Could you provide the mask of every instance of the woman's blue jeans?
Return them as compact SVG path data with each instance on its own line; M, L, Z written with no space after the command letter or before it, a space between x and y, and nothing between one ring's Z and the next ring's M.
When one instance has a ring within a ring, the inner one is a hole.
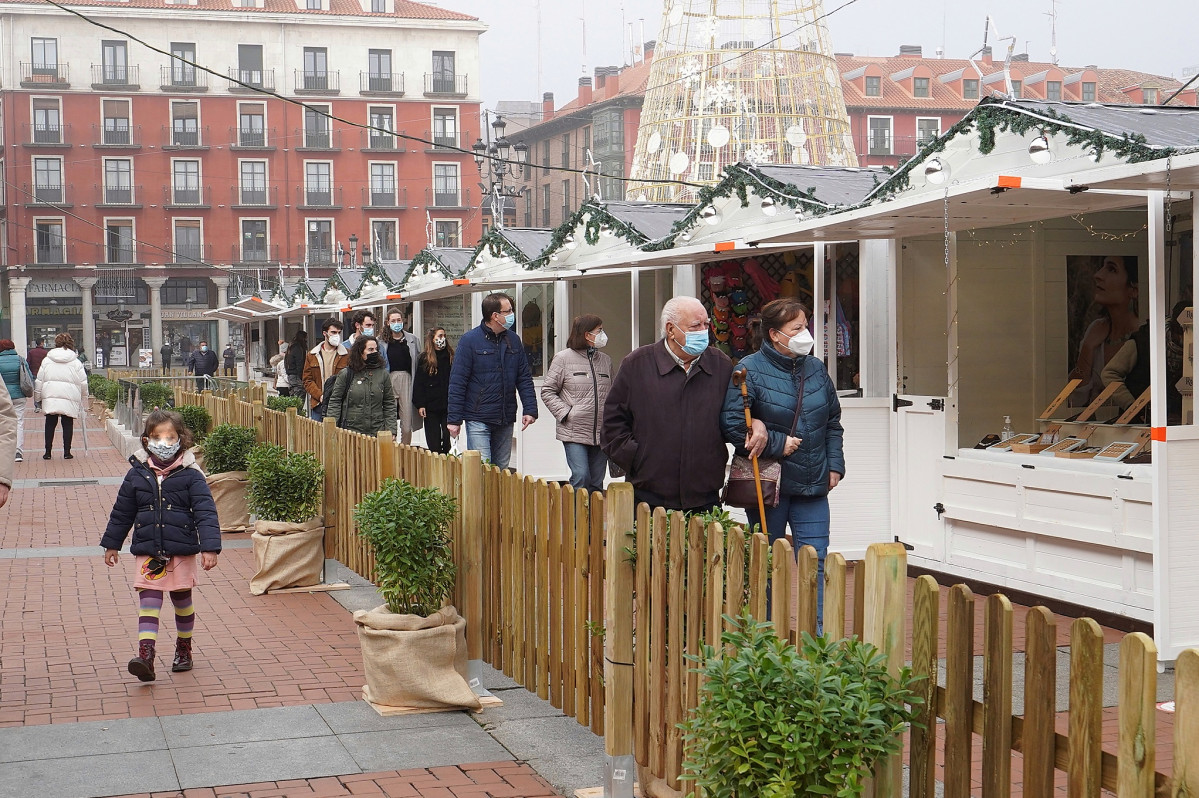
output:
M815 548L818 558L817 587L817 636L823 634L823 609L824 565L829 544L830 528L830 510L827 496L811 497L783 494L776 507L766 507L766 521L765 530L771 543L784 536L788 525L792 534L796 559L801 546L809 545ZM747 509L748 520L751 527L762 523L757 508Z
M602 491L607 464L607 457L599 446L568 442L563 442L567 462L571 472L570 483L576 490L585 489L589 492Z

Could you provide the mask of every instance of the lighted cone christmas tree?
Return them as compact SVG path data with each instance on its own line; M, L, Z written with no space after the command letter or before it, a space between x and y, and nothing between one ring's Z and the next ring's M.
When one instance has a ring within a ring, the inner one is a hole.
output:
M839 75L827 29L820 19L824 14L822 0L667 0L645 97L627 199L660 202L693 202L696 190L672 181L705 184L719 183L726 165L738 162L857 166Z

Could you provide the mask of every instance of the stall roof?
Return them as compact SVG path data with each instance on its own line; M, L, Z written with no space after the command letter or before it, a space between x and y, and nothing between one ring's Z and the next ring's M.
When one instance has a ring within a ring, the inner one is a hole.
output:
M639 232L649 241L661 239L670 234L675 224L684 218L693 209L692 205L644 203L620 201L604 202L607 212L620 221Z
M505 229L492 231L508 240L530 262L538 258L550 243L552 231L545 229L521 228L503 228Z
M859 203L877 186L886 180L890 173L882 167L832 167L797 165L762 165L742 165L746 173L759 175L767 179L769 187L784 193L791 193L795 189L801 190L820 202L833 207L847 207Z
M1098 168L1079 175L1072 181L1078 185L1085 185L1092 189L1183 191L1199 191L1199 153L1189 153L1148 163L1124 164Z

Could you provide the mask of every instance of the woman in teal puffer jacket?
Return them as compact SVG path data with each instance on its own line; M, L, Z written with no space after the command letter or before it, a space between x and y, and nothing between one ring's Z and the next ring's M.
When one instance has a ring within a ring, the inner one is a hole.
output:
M845 474L840 404L835 387L821 359L811 355L813 340L808 330L809 312L803 304L793 299L778 299L767 304L761 311L763 341L759 351L742 359L737 367L747 369L746 381L755 431L747 435L741 389L730 383L722 413L722 428L726 441L734 445L740 455L757 454L765 458L783 460L778 506L766 508L765 530L771 542L783 536L790 525L796 553L803 544L815 547L818 557L818 632L822 627L824 559L829 545L830 510L827 496ZM750 525L763 522L755 507L747 510ZM797 400L802 390L803 402L797 418Z
M350 351L347 367L338 374L331 392L326 417L336 419L339 427L374 436L383 431L397 432L397 408L389 375L383 364L377 339L359 335Z

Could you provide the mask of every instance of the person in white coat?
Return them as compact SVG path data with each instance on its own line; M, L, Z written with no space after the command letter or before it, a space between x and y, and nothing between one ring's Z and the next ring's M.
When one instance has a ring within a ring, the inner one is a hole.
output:
M45 415L45 453L42 458L49 461L56 428L61 420L63 430L64 459L73 459L71 448L73 437L74 419L83 417L83 407L88 397L87 377L83 366L78 357L72 335L62 332L55 338L55 348L48 353L37 375L35 383L35 400L40 401Z

